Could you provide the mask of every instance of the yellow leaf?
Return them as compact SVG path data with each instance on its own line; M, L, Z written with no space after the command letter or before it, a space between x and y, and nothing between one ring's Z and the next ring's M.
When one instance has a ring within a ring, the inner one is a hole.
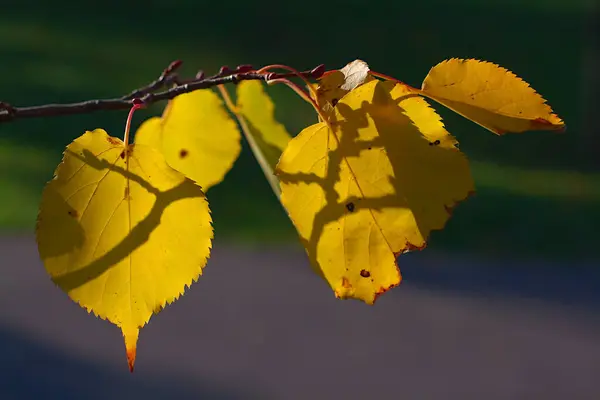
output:
M216 93L210 89L203 89L177 96L167 106L161 118L155 117L146 120L139 128L135 136L136 143L148 145L160 150L164 155L168 164L199 184L205 191L222 181L226 173L231 169L241 150L241 137L236 123L229 115L223 105L222 101Z
M261 82L255 81L241 81L237 87L237 114L242 116L248 128L250 135L247 140L254 142L270 166L271 174L276 165L283 150L287 145L291 137L283 125L276 120L274 115L275 107L273 102L265 91Z
M407 86L375 80L350 91L336 106L330 124L323 122L308 127L290 141L277 166L277 174L281 182L281 200L299 233L314 267L329 283L337 297L359 299L369 304L373 304L377 296L400 282L400 274L396 264L396 255L413 248L424 248L430 231L443 228L450 215L450 209L474 190L467 159L455 146L456 140L445 130L440 118L421 97L412 95Z
M358 59L349 63L340 70L326 71L319 80L319 84L316 89L316 100L318 105L326 115L333 113L333 108L339 100L349 92L364 83L369 82L375 79L369 73L369 68L367 63Z
M85 133L68 146L53 179L48 183L43 192L36 231L39 254L52 280L75 301L88 310L120 327L124 336L129 366L133 369L139 330L147 323L151 315L178 298L200 275L209 255L213 233L208 203L200 187L167 165L162 155L153 148L137 143L126 148L122 140L111 137L101 129Z
M487 129L499 135L509 132L522 132L530 130L562 130L566 127L563 122L540 95L524 81L511 72L493 63L471 59L460 59L454 58L439 63L430 70L423 83L420 93L438 102Z

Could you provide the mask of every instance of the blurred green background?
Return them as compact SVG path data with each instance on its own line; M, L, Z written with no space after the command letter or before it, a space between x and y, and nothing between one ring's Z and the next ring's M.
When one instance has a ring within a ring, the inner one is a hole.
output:
M185 1L144 1L86 3L78 1L3 1L0 17L0 100L19 106L120 96L154 79L166 65L177 58L185 61L181 73L191 77L201 68L211 75L221 66L283 64L306 70L324 62L328 69L339 68L358 57L368 62L371 68L418 86L432 66L448 57L471 57L495 62L515 72L543 95L568 126L566 133L534 132L498 137L436 105L449 130L460 139L461 148L471 159L478 194L459 206L445 229L433 234L429 249L527 258L598 259L597 232L600 220L600 131L597 125L599 56L597 10L586 0L488 0L420 1L269 2L259 3L234 0L219 2ZM126 111L17 121L0 124L0 229L10 232L33 232L41 190L61 158L64 146L85 131L101 127L117 137L122 134ZM243 153L222 184L208 191L217 237L245 244L297 242L296 235L246 145ZM294 135L316 119L313 110L284 87L270 87L269 91L276 101L278 117ZM134 129L149 115L159 114L164 104L136 113Z

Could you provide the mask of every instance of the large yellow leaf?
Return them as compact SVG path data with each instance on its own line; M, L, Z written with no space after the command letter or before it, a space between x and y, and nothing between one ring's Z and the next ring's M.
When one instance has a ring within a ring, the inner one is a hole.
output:
M209 256L213 233L208 204L200 187L167 165L163 157L157 150L139 143L126 148L121 140L109 136L103 129L85 133L67 147L63 160L43 192L36 231L39 252L46 269L54 282L81 306L120 327L124 336L129 366L133 369L139 330L147 323L151 315L178 298L191 283L197 280Z
M442 62L432 68L426 77L419 92L438 102L487 129L499 135L509 132L522 132L530 130L563 130L565 126L562 120L554 114L551 108L541 96L523 80L508 70L492 63L473 59L460 59L454 58Z
M238 84L237 91L237 114L243 118L251 136L247 138L251 144L255 144L269 164L271 174L276 165L283 150L287 145L291 137L284 126L276 120L274 115L275 109L274 103L265 91L261 82L257 81L243 81Z
M444 227L454 205L467 197L474 189L467 159L455 146L456 140L445 130L440 118L421 97L413 95L406 86L389 82L372 81L356 88L341 99L335 108L330 127L325 121L308 127L290 141L277 166L277 174L281 182L281 199L301 237L313 266L327 280L339 298L356 298L372 305L377 296L400 282L400 274L396 264L396 255L413 248L424 248L430 231Z
M166 107L162 117L154 117L145 121L136 132L135 139L137 143L149 145L161 151L164 155L169 165L196 182L206 191L211 187L221 182L239 155L241 148L240 142L241 138L237 125L227 112L220 97L210 89L203 89L177 96Z

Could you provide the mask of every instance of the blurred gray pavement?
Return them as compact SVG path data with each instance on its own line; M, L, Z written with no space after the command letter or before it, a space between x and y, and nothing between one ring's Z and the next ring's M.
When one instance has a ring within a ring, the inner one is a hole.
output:
M87 314L50 282L39 260L33 236L0 236L0 400L21 399L428 399L493 400L497 399L600 400L600 277L593 265L555 266L528 262L484 261L454 255L444 257L429 249L399 257L404 282L370 306L354 301L336 300L325 282L312 272L301 248L243 248L217 242L203 277L182 298L158 315L141 331L135 373L128 372L122 339L116 326Z

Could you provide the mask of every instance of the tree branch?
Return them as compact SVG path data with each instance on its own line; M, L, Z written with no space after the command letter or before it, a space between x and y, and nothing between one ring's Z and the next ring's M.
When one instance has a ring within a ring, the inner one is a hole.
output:
M249 65L240 65L234 71L225 66L215 75L205 78L203 72L199 72L194 79L186 81L180 81L176 73L182 62L178 60L171 63L160 75L156 80L121 97L109 99L97 99L74 103L56 104L51 104L23 107L15 107L5 102L0 102L0 123L12 121L17 119L47 117L89 113L101 110L123 110L131 108L134 102L140 102L147 105L160 101L172 99L178 95L223 84L232 83L236 84L244 80L261 80L267 82L275 79L286 78L293 78L295 74L287 73L258 73ZM324 66L322 64L312 69L301 73L306 79L317 79L324 73ZM160 89L172 84L176 86L161 92L156 92Z

